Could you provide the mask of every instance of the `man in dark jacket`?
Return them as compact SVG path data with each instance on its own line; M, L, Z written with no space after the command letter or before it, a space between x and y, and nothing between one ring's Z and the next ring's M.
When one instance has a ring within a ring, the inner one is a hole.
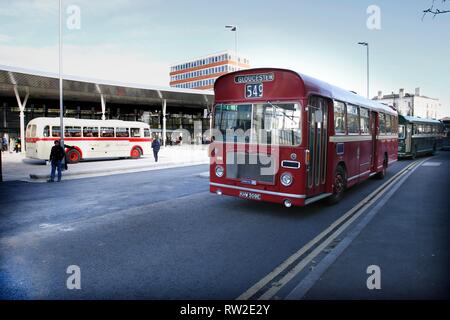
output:
M161 145L158 137L157 137L153 140L151 148L152 147L155 160L155 162L158 162L158 153L160 149Z
M55 174L56 169L58 172L58 180L56 181L60 182L61 181L62 171L62 161L65 157L65 152L63 148L61 147L59 139L54 142L54 145L51 150L50 158L51 166L51 175L50 180L47 181L50 182L54 182Z

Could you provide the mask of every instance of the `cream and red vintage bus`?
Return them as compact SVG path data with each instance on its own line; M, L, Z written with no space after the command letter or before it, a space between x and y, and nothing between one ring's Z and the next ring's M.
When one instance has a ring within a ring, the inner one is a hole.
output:
M215 83L214 128L214 141L211 146L210 191L219 195L225 195L260 201L274 202L290 206L303 206L325 198L331 203L338 202L342 198L344 190L372 176L383 178L389 166L397 160L398 132L398 115L394 109L318 80L289 70L269 68L240 71L221 76ZM237 131L246 132L242 137L232 132Z
M125 157L138 158L145 154L151 154L151 138L149 125L141 122L137 122L116 120L92 120L86 119L64 118L64 141L68 162L75 163L86 159L119 158ZM42 117L31 120L28 124L26 130L26 156L33 159L48 160L54 141L60 139L60 118L46 118Z

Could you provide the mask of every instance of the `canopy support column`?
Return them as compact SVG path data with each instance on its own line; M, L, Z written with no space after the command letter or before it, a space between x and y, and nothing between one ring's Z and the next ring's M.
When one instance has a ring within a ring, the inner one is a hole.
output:
M162 136L161 138L163 142L163 145L165 148L166 144L166 115L167 103L166 99L164 99L163 98L162 103L163 125Z
M25 153L25 147L26 143L25 138L25 118L24 113L28 98L29 98L29 92L27 91L26 95L23 101L21 101L20 95L18 91L17 86L14 86L14 91L18 105L20 113L19 112L20 122L20 133L21 149L21 153Z
M100 96L101 100L102 116L102 120L105 120L106 119L105 115L106 109L106 105L104 97L104 96L101 92Z

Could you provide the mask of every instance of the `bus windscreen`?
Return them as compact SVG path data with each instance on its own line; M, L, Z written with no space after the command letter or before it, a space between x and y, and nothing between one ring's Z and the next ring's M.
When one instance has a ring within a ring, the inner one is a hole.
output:
M300 107L298 103L287 103L277 104L268 103L264 104L222 104L216 105L214 118L215 128L219 134L214 138L219 141L237 141L236 136L242 136L245 143L273 144L295 146L301 144L300 111Z

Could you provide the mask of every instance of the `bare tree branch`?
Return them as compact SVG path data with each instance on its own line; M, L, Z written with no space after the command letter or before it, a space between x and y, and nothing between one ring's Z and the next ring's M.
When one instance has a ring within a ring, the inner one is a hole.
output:
M441 14L450 13L450 10L442 10L438 8L435 8L435 0L432 0L432 4L431 5L428 9L424 10L423 11L424 15L423 13L422 21L427 14L432 14L433 16L433 20L437 15ZM448 3L447 0L442 0L442 3L440 4Z

